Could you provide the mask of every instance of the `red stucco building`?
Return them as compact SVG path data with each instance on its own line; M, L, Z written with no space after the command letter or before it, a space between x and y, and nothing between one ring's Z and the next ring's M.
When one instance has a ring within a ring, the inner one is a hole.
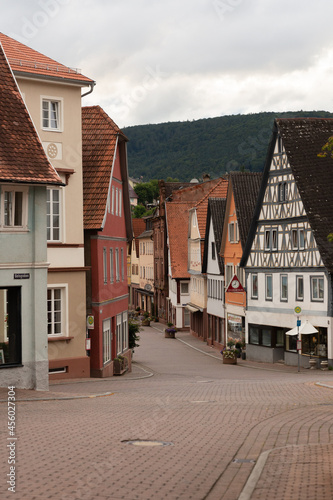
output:
M91 347L90 353L91 375L97 377L105 377L113 375L113 359L119 355L126 357L130 368L131 360L131 352L128 345L128 293L127 270L127 246L132 240L132 229L128 181L126 145L127 138L107 114L99 106L83 107L82 113L83 153L84 229L85 233L85 252L86 264L90 269L87 274L87 314L91 317L88 331Z

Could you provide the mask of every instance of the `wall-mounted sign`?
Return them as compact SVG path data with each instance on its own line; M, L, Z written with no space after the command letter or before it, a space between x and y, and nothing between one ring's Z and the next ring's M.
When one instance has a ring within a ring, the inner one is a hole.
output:
M92 315L88 315L87 318L87 325L88 329L94 329L94 316Z
M244 292L244 289L236 275L234 275L234 276L230 282L226 290L226 292Z
M14 273L14 279L19 280L26 279L30 279L30 273Z

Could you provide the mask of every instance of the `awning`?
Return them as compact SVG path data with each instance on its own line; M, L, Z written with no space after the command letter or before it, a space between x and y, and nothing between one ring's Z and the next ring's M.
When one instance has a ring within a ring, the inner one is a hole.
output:
M292 329L286 332L286 335L292 336L295 335L302 334L302 335L306 334L310 334L317 333L318 331L313 325L306 320L304 323L302 323L300 327L295 327Z
M203 309L200 308L189 304L186 304L185 307L187 309L191 312L194 313L199 312L203 312Z

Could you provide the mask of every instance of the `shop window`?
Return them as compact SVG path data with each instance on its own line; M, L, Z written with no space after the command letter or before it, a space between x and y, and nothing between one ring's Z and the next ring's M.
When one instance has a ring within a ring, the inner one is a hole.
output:
M278 347L284 347L284 341L285 333L287 329L269 326L253 325L249 325L249 342L250 344L273 348ZM287 336L287 342L290 337Z
M106 319L108 320L103 320L103 363L104 365L111 361L111 342L112 338L111 327L111 319Z
M314 327L319 331L313 334L307 335L301 335L302 341L302 354L308 355L312 356L327 357L327 328Z

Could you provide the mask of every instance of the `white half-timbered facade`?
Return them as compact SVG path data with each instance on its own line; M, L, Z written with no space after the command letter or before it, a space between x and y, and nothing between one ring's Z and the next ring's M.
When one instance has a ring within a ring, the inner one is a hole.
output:
M332 313L332 282L331 277L332 251L326 238L331 228L323 221L333 207L322 177L326 176L327 184L331 186L332 175L327 160L317 155L333 132L333 120L287 119L276 121L254 219L241 264L245 266L247 291L246 331L247 359L268 362L282 361L293 366L298 364L296 337L285 336L286 332L296 326L298 318L301 322L307 320L319 331L315 335L302 335L302 366L309 366L309 357L315 357L319 364L322 359L329 359L332 363L333 353L331 325ZM297 317L295 307L302 309Z

